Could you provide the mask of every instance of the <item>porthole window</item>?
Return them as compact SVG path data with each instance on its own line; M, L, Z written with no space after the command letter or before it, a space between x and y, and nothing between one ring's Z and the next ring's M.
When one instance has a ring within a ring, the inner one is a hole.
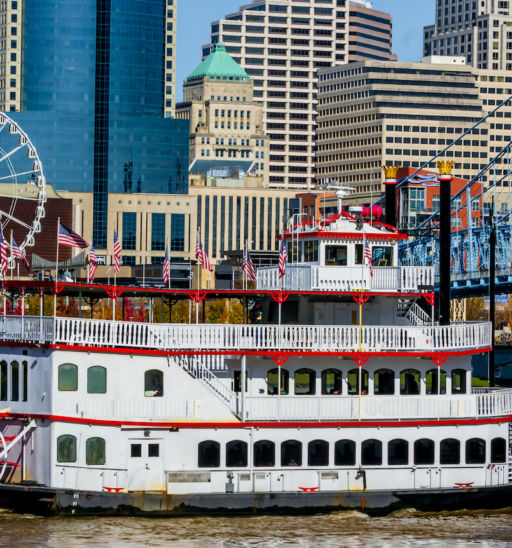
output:
M199 443L198 448L198 467L203 468L215 468L220 466L220 444L215 441L208 440Z
M329 466L329 442L322 440L314 440L308 443L308 466Z
M439 391L438 384L438 368L427 371L426 377L426 393L433 395L442 394L446 394L446 371L441 370L441 385Z
M441 441L440 446L440 464L445 464L449 465L460 464L460 444L459 440L453 439L446 439Z
M420 383L421 375L419 371L414 369L407 369L400 372L400 395L420 395Z
M427 439L420 439L414 442L414 464L419 465L429 465L434 464L435 456L435 452L434 441Z
M361 465L382 465L382 441L373 439L363 441L361 448Z
M322 395L340 395L342 392L342 375L340 370L334 369L329 369L322 371L321 375Z
M87 439L86 444L86 465L104 465L106 461L105 454L105 439L98 437L95 437Z
M507 454L507 441L503 438L494 438L491 442L491 463L505 463Z
M144 381L144 395L147 397L161 397L164 395L163 382L163 372L159 370L149 370L145 372Z
M467 374L465 370L460 369L456 369L452 371L452 394L466 394L466 380Z
M105 394L107 390L107 375L106 368L99 366L93 366L88 368L87 373L87 392L91 394Z
M380 369L375 372L374 377L374 395L394 395L394 372L388 369Z
M302 443L296 440L287 440L281 444L281 466L288 466L292 467L297 466L302 466Z
M18 361L14 361L10 363L11 367L11 401L19 401L19 378L20 370Z
M8 365L6 361L2 361L0 364L0 401L7 401L8 397Z
M359 395L359 369L353 369L348 372L348 395ZM368 394L368 371L362 368L361 373L361 394L364 395Z
M273 467L275 464L275 446L274 442L267 440L260 440L254 444L254 467Z
M393 439L388 444L388 465L408 465L409 460L409 456L408 454L409 450L408 441L401 439Z
M58 370L58 391L78 391L78 367L73 364L67 363L59 365Z
M267 376L267 386L268 394L273 395L278 395L278 368L273 369L268 371ZM281 395L288 395L289 376L289 371L281 367L280 369L281 377Z
M300 369L295 372L294 379L294 385L295 383L294 391L295 395L315 395L315 382L316 380L314 371L310 369Z
M466 441L466 464L484 464L486 461L486 443L484 439L477 438L473 438Z
M334 453L335 463L334 461L335 466L354 466L356 461L356 445L354 441L350 440L340 440L335 443Z
M72 435L62 435L57 438L57 462L62 463L72 463L76 462L77 458L77 454L76 437Z
M246 467L248 462L248 447L246 442L238 440L234 440L236 441L231 441L226 444L226 467Z

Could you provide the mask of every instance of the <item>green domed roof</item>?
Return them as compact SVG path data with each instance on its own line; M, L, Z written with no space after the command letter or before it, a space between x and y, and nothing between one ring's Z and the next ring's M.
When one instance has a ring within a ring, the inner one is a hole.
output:
M218 43L213 45L212 51L208 57L201 63L187 79L188 82L200 79L204 77L217 80L245 81L250 80L250 77L227 52L223 43Z

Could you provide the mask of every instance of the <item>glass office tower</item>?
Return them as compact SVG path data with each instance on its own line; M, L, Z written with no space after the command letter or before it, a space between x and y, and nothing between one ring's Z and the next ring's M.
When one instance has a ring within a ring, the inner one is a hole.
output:
M108 222L108 192L186 193L188 186L188 121L164 118L165 91L166 13L167 0L25 0L23 75L23 112L14 115L31 137L42 159L48 181L58 189L94 192L94 243L98 249L105 248Z

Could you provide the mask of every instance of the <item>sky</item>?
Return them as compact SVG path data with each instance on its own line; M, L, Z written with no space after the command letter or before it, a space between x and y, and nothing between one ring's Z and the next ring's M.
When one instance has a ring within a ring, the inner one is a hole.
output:
M201 46L209 42L210 34L210 23L215 20L223 18L226 14L237 11L240 6L251 3L251 0L179 0L178 9L177 68L177 98L181 101L183 80L201 63ZM435 0L373 0L373 8L390 13L393 19L393 50L398 56L398 61L418 61L422 55L423 26L434 23L435 13Z

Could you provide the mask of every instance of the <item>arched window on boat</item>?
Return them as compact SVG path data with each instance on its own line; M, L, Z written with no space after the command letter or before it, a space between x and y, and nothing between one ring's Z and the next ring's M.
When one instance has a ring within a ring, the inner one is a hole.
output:
M374 439L370 439L362 442L361 449L361 465L382 465L382 442L378 440Z
M322 440L314 440L308 443L308 466L329 466L329 442Z
M375 372L374 377L374 395L394 395L394 372L389 369L380 369Z
M348 395L359 395L359 369L353 369L348 372ZM361 387L361 394L365 395L368 394L368 371L362 368L361 373L361 380L362 378Z
M356 445L354 441L345 439L336 441L334 451L334 462L335 466L354 466L356 461Z
M435 458L435 449L434 442L429 439L420 439L415 441L414 446L414 465L430 465L434 464Z
M268 371L267 376L267 386L268 394L273 395L278 395L278 368L275 368ZM289 371L281 367L280 369L281 375L281 395L287 395L289 386Z
M440 444L440 464L445 464L449 465L460 464L460 441L456 439L450 439L443 439Z
M159 370L153 369L145 372L144 381L144 395L147 397L162 397L164 393L163 382L163 372Z
M296 371L294 375L294 391L295 395L314 395L316 390L315 391L316 376L314 370L303 368Z
M57 438L57 462L62 463L72 463L76 462L77 458L77 452L76 437L72 435L62 435Z
M494 438L491 442L491 463L505 463L507 455L507 441L503 438Z
M281 466L289 466L293 467L298 466L302 466L302 442L295 440L288 440L281 443Z
M245 441L237 440L227 442L226 447L226 467L246 467L248 462L248 446Z
M216 468L220 466L220 444L216 441L211 440L207 440L199 443L198 448L198 468Z
M322 395L338 395L342 393L342 375L340 370L334 369L328 369L321 372Z
M58 391L78 391L78 367L75 365L70 363L67 363L59 365L58 370Z
M7 401L8 397L8 363L4 360L0 362L0 401Z
M409 445L407 440L401 439L393 439L388 444L388 465L408 465L409 459Z
M484 464L486 461L486 443L484 439L478 438L473 438L466 441L465 450L465 458L466 464Z
M437 395L438 393L442 394L446 394L446 371L441 369L441 383L440 392L438 389L438 368L427 371L426 376L426 393L428 394Z
M93 366L88 368L87 373L87 392L91 394L105 394L107 390L107 372L105 367L99 366Z
M419 371L414 369L407 369L400 372L400 395L420 395L420 389L421 375Z
M466 389L466 384L467 372L462 369L454 369L452 372L452 388L451 390L452 394L466 394L467 390Z
M267 440L259 440L254 445L254 467L271 467L275 466L275 445L273 441Z
M28 399L28 362L23 360L22 365L22 371L21 375L22 381L22 401L26 402Z
M18 361L12 361L10 365L11 369L11 401L19 401L19 379L20 369Z
M105 465L106 460L105 441L103 438L98 437L95 437L87 439L86 444L86 465Z

